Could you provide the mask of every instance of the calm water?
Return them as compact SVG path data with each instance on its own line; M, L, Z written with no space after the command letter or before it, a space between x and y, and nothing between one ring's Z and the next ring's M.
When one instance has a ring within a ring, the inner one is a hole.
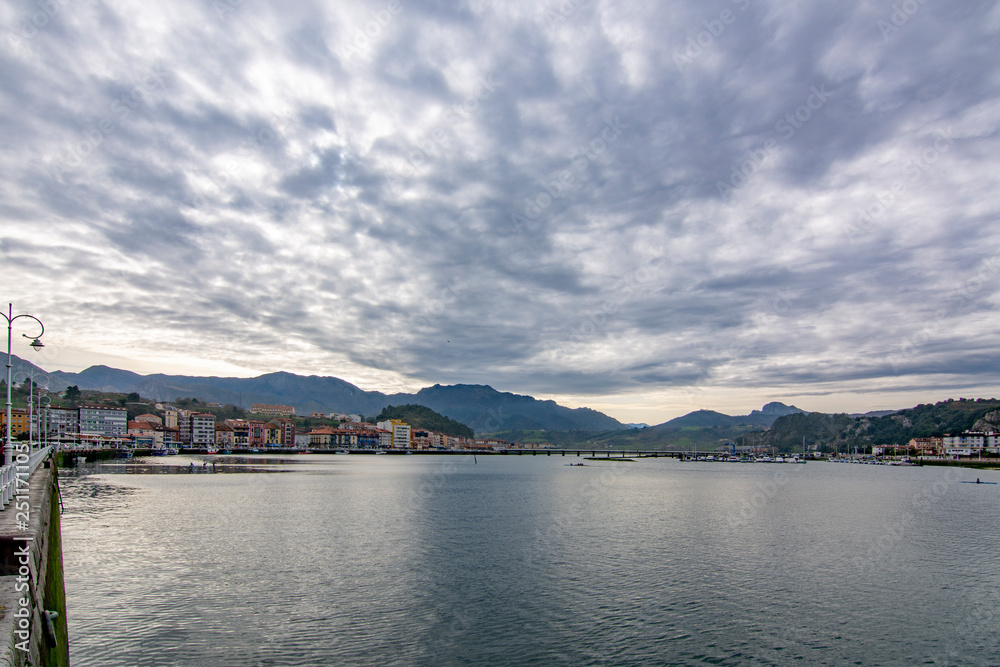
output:
M1000 486L964 484L960 480L1000 481L998 472L929 468L893 468L821 463L807 465L687 463L663 459L568 468L569 457L304 456L296 461L254 459L256 472L184 467L189 459L170 457L179 474L126 474L123 465L63 473L63 532L71 655L74 665L597 665L729 664L998 664L1000 612Z

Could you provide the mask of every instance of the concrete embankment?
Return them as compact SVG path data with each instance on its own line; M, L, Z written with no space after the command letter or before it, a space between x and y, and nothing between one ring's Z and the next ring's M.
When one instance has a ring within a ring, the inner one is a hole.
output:
M0 513L0 666L69 666L69 661L60 523L57 468L49 460L38 467L18 493Z

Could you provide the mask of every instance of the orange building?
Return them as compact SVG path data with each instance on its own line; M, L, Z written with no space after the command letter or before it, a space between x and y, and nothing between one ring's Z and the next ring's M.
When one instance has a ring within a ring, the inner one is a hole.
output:
M916 449L920 455L937 455L943 453L943 438L939 437L925 437L921 438L912 438L907 445L911 449Z
M12 437L16 438L24 434L28 433L30 424L28 411L25 409L11 409L11 433ZM0 434L6 438L6 409L0 410Z

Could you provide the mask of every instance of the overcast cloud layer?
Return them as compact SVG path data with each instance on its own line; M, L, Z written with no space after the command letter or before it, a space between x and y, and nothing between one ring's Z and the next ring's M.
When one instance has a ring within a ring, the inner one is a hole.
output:
M0 6L0 115L3 299L44 319L49 343L40 365L71 370L102 362L136 371L247 375L277 370L334 375L383 392L464 381L596 407L625 420L663 421L694 407L737 409L780 398L817 409L895 406L961 395L989 395L999 386L1000 182L1000 8L996 2L724 0L705 2L288 2L213 0L137 3L78 0L16 1Z

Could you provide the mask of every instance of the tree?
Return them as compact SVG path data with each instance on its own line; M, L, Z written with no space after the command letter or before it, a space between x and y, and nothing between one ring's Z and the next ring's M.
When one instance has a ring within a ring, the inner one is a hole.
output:
M133 392L128 394L127 398L127 402L136 403L141 402L141 397L137 392Z
M71 402L75 402L80 400L81 396L81 392L77 385L67 387L64 393L64 398Z
M393 419L399 419L409 424L415 429L420 429L440 432L449 435L469 438L474 437L474 431L466 425L444 416L424 406L410 404L398 406L388 406L377 416L371 420L375 422Z

